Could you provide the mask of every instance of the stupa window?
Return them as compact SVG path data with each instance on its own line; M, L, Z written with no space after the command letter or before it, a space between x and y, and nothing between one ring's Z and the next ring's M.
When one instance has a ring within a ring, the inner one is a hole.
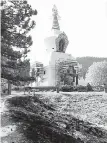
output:
M59 52L64 52L65 43L64 39L61 39L59 42Z

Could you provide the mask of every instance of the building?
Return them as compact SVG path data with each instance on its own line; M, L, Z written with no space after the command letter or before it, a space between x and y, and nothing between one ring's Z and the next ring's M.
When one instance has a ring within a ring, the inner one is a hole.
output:
M66 51L67 47L69 43L68 37L67 36L64 31L61 31L60 28L58 20L58 16L59 17L57 9L55 5L54 4L52 11L52 15L53 19L52 28L49 34L44 40L44 42L46 49L48 57L48 62L46 67L44 67L44 72L43 79L44 79L40 85L45 86L55 86L61 83L65 83L63 82L64 81L60 82L61 78L60 76L59 67L64 70L64 69L68 69L67 68L72 71L72 75L69 71L70 78L72 81L73 85L77 85L78 83L78 64L74 57L70 54L67 54ZM62 64L62 67L59 66Z

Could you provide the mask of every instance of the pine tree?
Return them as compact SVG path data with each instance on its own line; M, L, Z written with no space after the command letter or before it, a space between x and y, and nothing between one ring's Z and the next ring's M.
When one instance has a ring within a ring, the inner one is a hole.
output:
M1 1L1 77L8 80L8 94L11 94L11 83L13 84L18 81L25 81L30 80L28 76L23 76L20 74L21 70L25 68L28 64L29 66L29 60L26 59L27 55L27 54L30 50L29 47L33 44L31 36L28 35L30 30L35 27L35 23L31 18L32 16L37 14L37 11L32 9L32 7L28 4L26 0L16 1L10 0L6 1L2 0L4 1Z

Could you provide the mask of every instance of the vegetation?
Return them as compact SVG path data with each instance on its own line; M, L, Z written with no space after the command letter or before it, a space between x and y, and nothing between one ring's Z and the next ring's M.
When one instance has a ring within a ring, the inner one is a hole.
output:
M74 67L70 61L64 61L57 63L56 68L57 66L56 71L56 73L58 81L57 80L57 85L66 85L73 86L73 82L75 81L76 73L76 69L75 71Z
M107 58L94 57L90 57L86 56L88 57L77 57L76 59L79 64L83 66L82 67L80 73L80 77L83 77L85 80L85 77L89 67L95 62L100 62L105 60L106 62L107 60Z
M102 84L107 83L107 61L102 61L104 62L98 62L94 63L90 66L86 75L86 81L90 83L90 84L95 86L104 85Z
M74 87L70 85L62 85L60 89L60 91L66 92L70 92L74 91Z
M105 95L93 93L89 93L85 94L81 93L74 93L66 95L62 94L52 93L47 94L43 93L45 94L36 94L36 96L21 96L11 97L6 100L6 105L7 109L8 109L6 113L9 117L10 121L17 125L17 131L21 134L20 143L26 142L27 143L36 143L34 142L41 143L74 143L97 143L101 142L102 143L107 142L107 134L105 130L98 127L94 126L90 123L86 121L91 121L89 122L101 124L107 122L105 121L106 115L106 110L104 110L106 107L106 100L107 96ZM82 115L86 116L85 120L81 120L83 119L79 117L85 117ZM93 111L97 114L94 114L90 111L95 110ZM103 112L100 112L102 108Z
M17 1L9 0L8 1L2 0L1 3L1 60L1 77L8 80L8 93L11 94L11 83L14 84L18 81L24 81L25 79L30 80L32 79L29 76L29 60L26 59L27 55L27 54L30 50L29 47L33 44L31 36L29 35L29 31L35 26L35 22L32 20L31 19L32 16L37 14L37 11L32 9L30 5L28 4L26 0Z
M22 139L26 139L26 142L29 143L36 143L34 142L41 143L61 143L81 143L78 141L82 141L80 139L76 139L71 136L67 133L65 129L59 127L56 121L57 121L58 118L62 118L58 114L53 111L55 111L52 107L45 104L40 100L36 97L27 96L25 97L13 97L7 100L7 105L9 109L9 113L10 119L14 122L19 125L18 127L18 131L23 134L23 137L20 142L21 143L25 141Z

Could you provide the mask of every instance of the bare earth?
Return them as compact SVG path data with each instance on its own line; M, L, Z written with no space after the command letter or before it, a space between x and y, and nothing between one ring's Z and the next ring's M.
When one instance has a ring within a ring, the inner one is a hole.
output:
M1 105L0 109L1 117L1 126L0 133L1 143L21 143L23 138L21 134L18 132L16 127L17 127L15 123L14 123L10 120L9 119L8 115L6 111L7 110L5 104L5 100L8 98L12 98L10 97L15 96L19 94L19 92L13 92L12 95L8 96L4 96L1 100ZM23 93L20 93L21 96L24 96Z

